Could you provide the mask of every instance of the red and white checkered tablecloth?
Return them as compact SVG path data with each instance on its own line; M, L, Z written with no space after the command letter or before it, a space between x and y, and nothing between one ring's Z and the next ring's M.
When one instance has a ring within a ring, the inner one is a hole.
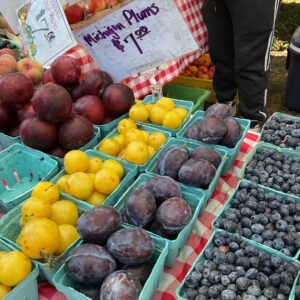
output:
M201 55L204 54L207 49L207 34L205 25L202 16L202 8L203 0L174 0L178 8L194 37L199 47L199 50L192 54L186 55L178 59L167 62L162 69L156 72L155 78L158 84L162 86L169 82L180 74L183 69ZM134 92L136 98L139 99L152 92L150 80L148 75L145 74L138 77L131 77L123 80L123 83L127 84ZM78 60L82 67L83 76L87 71L98 68L97 67L92 58L82 46L78 45L67 52L66 54L73 56ZM109 70L106 70L109 74Z
M157 291L153 297L153 300L176 300L175 292L180 283L183 279L195 260L206 244L212 233L212 222L218 214L238 183L238 172L243 166L246 156L253 148L258 141L259 137L258 134L254 133L248 132L237 157L227 176L220 178L218 182L215 190L206 208L200 217L199 217L186 245L181 252L173 268L165 268L160 284ZM39 283L39 290L40 300L66 300L65 296L46 283Z

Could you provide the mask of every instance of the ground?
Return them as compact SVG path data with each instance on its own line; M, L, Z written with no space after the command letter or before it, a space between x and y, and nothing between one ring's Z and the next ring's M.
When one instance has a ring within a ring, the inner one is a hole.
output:
M286 113L300 116L300 114L294 111L290 111L284 104L285 90L286 89L287 75L288 71L286 69L287 51L288 45L294 32L299 25L300 27L300 0L283 0L278 14L274 41L271 56L270 77L268 99L266 110L268 117L274 112L286 112Z

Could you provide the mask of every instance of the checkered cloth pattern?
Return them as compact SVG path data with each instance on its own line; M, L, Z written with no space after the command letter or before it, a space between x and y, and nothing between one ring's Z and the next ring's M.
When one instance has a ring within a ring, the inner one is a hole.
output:
M183 18L187 24L195 39L199 47L199 50L192 54L186 55L178 59L170 61L164 64L162 68L156 72L155 77L154 77L158 84L161 86L169 82L179 75L184 69L188 65L194 61L198 57L205 53L207 50L207 34L205 25L202 16L202 6L203 0L174 0ZM124 80L123 83L127 84L133 91L137 100L152 92L149 75L145 73L137 77L130 77ZM84 75L87 71L92 70L97 68L92 58L82 46L78 45L67 52L66 54L75 57L79 62L82 68L82 74Z
M191 266L206 244L212 233L212 223L213 221L219 213L238 183L238 174L243 166L246 156L253 148L258 141L259 135L255 133L248 132L242 145L240 151L229 172L226 177L221 177L218 182L215 190L204 211L198 219L186 245L182 250L175 264L172 268L165 268L158 288L152 299L155 300L176 300L175 291L184 278ZM40 300L66 300L63 294L57 291L47 283L39 283L39 290Z

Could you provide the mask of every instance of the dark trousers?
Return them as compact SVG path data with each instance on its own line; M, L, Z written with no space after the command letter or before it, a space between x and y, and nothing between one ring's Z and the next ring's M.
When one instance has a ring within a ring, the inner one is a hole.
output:
M208 32L208 37L209 49L212 61L216 68L214 79L214 87L219 102L231 101L235 98L238 91L240 101L239 110L241 116L255 120L264 120L266 116L262 111L266 104L270 51L273 38L274 28L277 11L279 6L280 0L204 0L203 7L203 16Z

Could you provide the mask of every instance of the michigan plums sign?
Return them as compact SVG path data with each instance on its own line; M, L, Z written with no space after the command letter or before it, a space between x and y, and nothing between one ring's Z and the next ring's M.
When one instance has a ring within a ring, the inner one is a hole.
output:
M155 1L147 0L135 0L99 20L83 29L74 33L78 40L88 51L98 65L103 69L109 72L115 80L121 80L129 76L155 68L168 61L194 51L198 48L196 43L192 35L173 1L174 0L159 0Z
M67 21L59 0L30 0L20 7L17 11L17 15L21 26L23 38L29 49L33 58L44 65L48 65L57 57L63 54L68 50L77 44Z

